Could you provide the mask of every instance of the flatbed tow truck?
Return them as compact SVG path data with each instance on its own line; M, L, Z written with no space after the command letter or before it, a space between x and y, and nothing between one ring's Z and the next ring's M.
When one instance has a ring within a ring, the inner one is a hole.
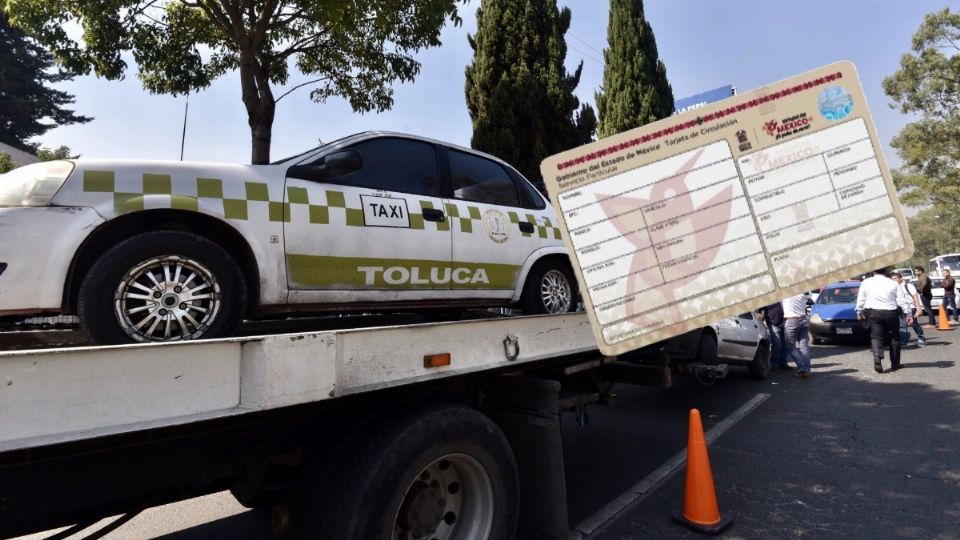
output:
M88 538L102 537L146 508L229 489L244 506L272 512L275 536L286 538L389 539L566 538L569 534L559 418L567 410L584 419L587 405L608 402L615 382L669 387L672 373L667 355L654 349L617 358L600 356L586 313L566 314L260 336L191 342L0 352L0 538L68 526L53 539L80 532ZM121 516L97 531L86 530L105 517Z

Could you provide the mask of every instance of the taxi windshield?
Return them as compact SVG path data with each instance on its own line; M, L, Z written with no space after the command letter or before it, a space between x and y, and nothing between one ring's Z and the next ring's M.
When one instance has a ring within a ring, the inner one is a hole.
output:
M859 291L859 287L830 288L828 287L821 292L817 300L817 304L840 304L855 303Z

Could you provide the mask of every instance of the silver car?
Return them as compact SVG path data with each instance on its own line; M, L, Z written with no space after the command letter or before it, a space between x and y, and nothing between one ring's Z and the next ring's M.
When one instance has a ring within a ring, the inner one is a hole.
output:
M659 349L669 354L672 361L686 362L690 361L705 364L725 363L746 366L752 377L762 380L767 378L771 370L770 358L771 354L769 333L756 312L747 312L735 317L728 317L712 324L660 342L649 347Z

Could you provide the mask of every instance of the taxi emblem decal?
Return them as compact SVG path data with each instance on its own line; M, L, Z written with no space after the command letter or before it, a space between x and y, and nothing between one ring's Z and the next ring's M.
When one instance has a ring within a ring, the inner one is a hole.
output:
M509 240L510 236L510 221L504 213L494 209L488 209L483 216L483 221L485 229L489 238L496 243L500 244Z

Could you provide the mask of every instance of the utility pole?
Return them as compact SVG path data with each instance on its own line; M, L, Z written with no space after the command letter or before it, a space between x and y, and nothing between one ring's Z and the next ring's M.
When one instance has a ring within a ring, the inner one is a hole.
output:
M184 154L185 140L188 113L189 101L189 92L186 97L185 109L183 125L181 143L180 161L183 161Z

